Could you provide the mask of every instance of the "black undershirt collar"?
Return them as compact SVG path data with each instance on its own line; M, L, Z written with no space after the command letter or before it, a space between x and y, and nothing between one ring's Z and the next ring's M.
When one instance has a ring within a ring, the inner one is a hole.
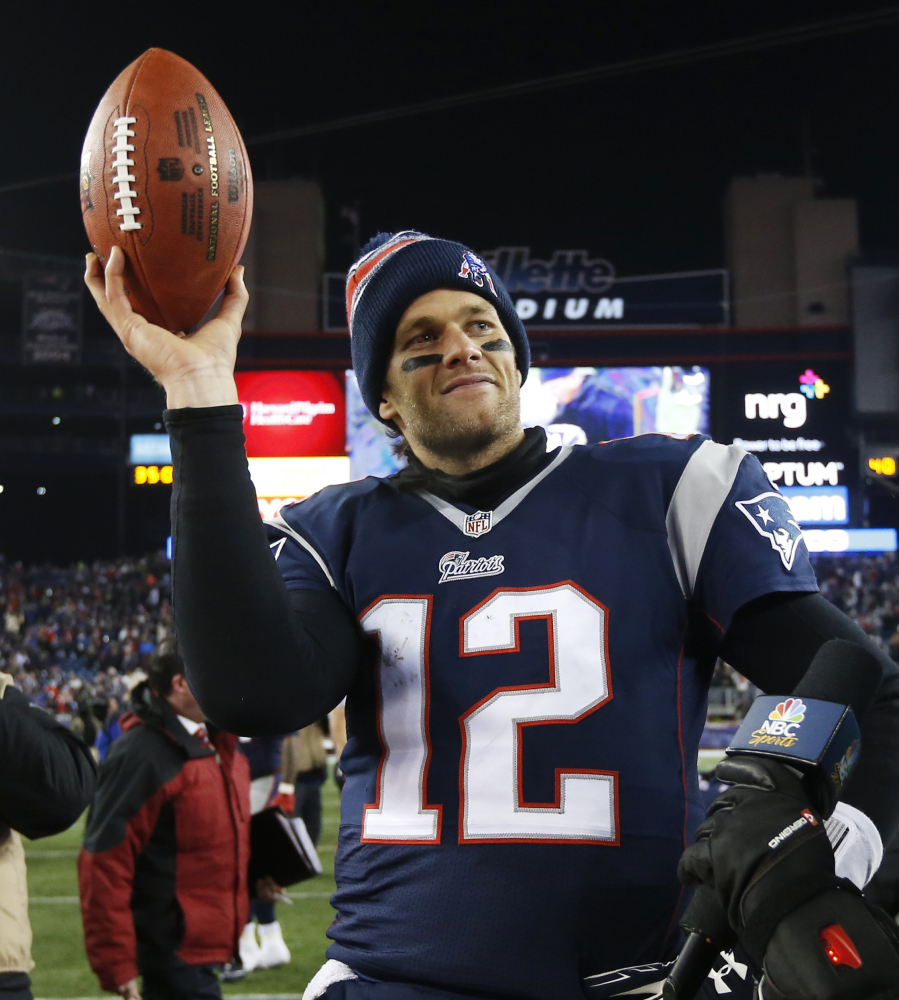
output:
M461 475L451 475L440 470L426 468L414 454L409 454L409 464L389 480L400 492L412 493L423 489L450 503L462 503L481 510L492 510L509 494L529 480L553 459L546 451L546 434L542 427L525 428L525 438L514 450L497 461L481 469Z

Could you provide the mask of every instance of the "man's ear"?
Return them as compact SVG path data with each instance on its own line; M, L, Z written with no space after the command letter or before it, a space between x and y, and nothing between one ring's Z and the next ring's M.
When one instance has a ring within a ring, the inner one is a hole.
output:
M382 420L394 420L397 415L397 411L391 402L382 396L379 406L379 414Z
M390 397L386 391L379 405L379 414L382 420L387 421L392 421L402 433L405 429L405 425Z

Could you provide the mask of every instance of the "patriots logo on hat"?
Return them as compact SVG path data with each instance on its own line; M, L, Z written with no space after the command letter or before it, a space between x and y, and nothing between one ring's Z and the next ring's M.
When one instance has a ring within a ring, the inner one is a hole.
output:
M779 555L786 570L791 570L799 543L803 537L801 529L795 520L786 498L781 494L774 492L766 492L748 500L735 502L735 505L753 525L759 534L767 538L772 547Z
M494 297L497 293L490 274L484 261L476 254L466 250L463 254L461 269L458 276L470 278L479 287L483 287L485 279Z

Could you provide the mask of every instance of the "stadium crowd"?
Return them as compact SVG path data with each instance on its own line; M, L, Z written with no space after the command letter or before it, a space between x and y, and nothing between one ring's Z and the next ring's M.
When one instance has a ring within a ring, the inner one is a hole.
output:
M126 703L129 690L143 677L155 648L172 632L169 561L161 554L151 557L78 564L69 568L0 563L0 615L5 627L0 635L0 669L13 675L20 690L78 731L91 714L101 732L112 698L114 710ZM817 556L812 559L824 597L855 620L895 660L899 661L899 561L894 554L875 555ZM719 664L712 686L741 690L741 678L723 664Z
M153 652L172 631L169 563L162 554L146 558L82 563L69 567L31 566L0 561L0 670L11 673L18 688L64 723L79 731L94 724L100 733L108 715L123 705L132 686L143 678Z
M822 595L852 619L894 660L899 662L899 559L892 553L879 555L811 556ZM725 662L718 661L712 681L713 692L709 712L714 715L718 702L743 709L735 714L742 716L759 691ZM724 697L727 690L737 692L731 697Z
M899 661L899 561L894 553L875 556L816 557L812 559L822 594L832 603L856 621L895 661Z

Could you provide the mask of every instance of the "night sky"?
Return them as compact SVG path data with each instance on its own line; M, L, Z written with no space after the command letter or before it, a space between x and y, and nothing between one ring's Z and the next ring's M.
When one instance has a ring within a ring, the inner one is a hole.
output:
M502 245L529 245L537 255L559 248L585 248L612 261L621 275L722 267L721 202L729 177L763 172L796 175L811 169L825 195L859 198L862 247L867 251L899 249L899 68L899 21L887 26L398 120L250 148L256 179L302 177L321 181L328 206L328 266L344 268L352 255L340 207L358 206L363 239L379 230L414 227L486 250ZM881 2L622 2L458 2L451 4L330 3L169 4L21 3L6 6L0 48L0 187L71 171L72 181L0 194L0 247L69 256L86 252L76 187L82 137L99 98L122 68L150 46L168 47L194 63L220 91L248 140L268 132L785 28L889 7Z

